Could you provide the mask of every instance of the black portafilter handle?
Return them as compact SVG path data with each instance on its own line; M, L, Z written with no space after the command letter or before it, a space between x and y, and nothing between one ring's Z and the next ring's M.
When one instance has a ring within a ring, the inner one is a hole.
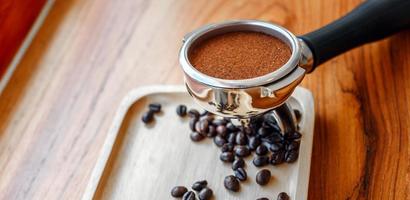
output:
M314 61L313 68L336 56L360 45L378 40L394 34L400 31L410 28L410 0L369 0L360 5L345 16L315 31L299 37L305 42L312 52Z

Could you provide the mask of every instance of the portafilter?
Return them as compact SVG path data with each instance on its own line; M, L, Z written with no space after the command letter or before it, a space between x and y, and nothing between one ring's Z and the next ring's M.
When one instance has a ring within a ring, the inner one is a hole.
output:
M410 27L410 0L374 0L364 2L345 16L322 28L302 36L297 37L289 31L278 25L264 21L252 20L238 20L206 25L189 33L184 37L182 47L179 54L179 60L185 75L185 83L188 91L195 101L206 110L224 117L233 117L241 119L248 119L253 116L275 109L274 113L282 128L291 131L295 129L295 117L286 101L302 80L306 73L311 73L317 66L330 59L357 46L378 40ZM239 80L228 80L212 77L198 71L190 62L189 58L190 52L196 44L214 36L237 31L250 31L259 32L276 37L288 45L292 52L290 58L282 67L268 74L254 78Z

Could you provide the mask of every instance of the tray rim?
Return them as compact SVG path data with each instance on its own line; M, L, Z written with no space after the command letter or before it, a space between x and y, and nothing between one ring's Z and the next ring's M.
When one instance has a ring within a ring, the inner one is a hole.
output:
M96 192L101 180L101 178L105 170L110 157L120 129L128 111L137 100L148 95L158 93L179 93L186 92L186 88L185 85L153 85L149 86L144 86L133 89L123 98L116 112L109 130L99 154L96 162L92 170L90 178L82 197L82 200L93 200ZM312 144L307 149L309 157L307 158L308 166L303 168L299 167L297 171L299 172L303 170L306 174L303 178L307 181L306 188L296 188L297 193L296 194L295 199L300 199L299 196L304 197L301 199L307 199L308 192L311 161L311 154L313 143L314 132L312 131ZM309 96L312 110L312 115L315 116L314 109L313 97L310 91L302 87L298 86L297 89ZM314 119L313 119L312 129L314 128ZM307 105L302 105L303 107Z

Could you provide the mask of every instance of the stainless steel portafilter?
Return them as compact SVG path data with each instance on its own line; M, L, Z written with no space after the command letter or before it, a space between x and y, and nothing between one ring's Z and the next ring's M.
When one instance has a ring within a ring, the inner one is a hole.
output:
M313 71L315 67L329 59L357 46L383 38L410 27L410 1L400 0L394 0L367 1L342 18L314 32L298 37L282 27L268 22L253 20L242 20L230 21L203 26L185 36L179 56L179 60L185 75L185 83L188 91L197 103L210 112L227 117L236 117L242 119L247 119L251 117L277 108L276 113L278 120L289 121L294 121L293 113L286 102L305 75ZM281 40L291 48L291 57L282 67L268 74L255 78L240 80L228 80L212 77L202 73L192 66L189 60L189 55L194 46L207 38L226 33L238 31L251 31L265 33Z

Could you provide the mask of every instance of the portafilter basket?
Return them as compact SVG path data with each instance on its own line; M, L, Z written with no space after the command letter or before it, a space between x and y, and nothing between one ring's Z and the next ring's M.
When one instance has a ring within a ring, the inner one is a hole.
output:
M277 108L275 112L278 120L293 122L295 118L286 101L302 80L305 74L313 71L315 67L331 58L357 46L389 36L410 26L410 1L403 0L367 1L342 18L314 32L298 37L281 26L267 22L254 20L238 20L206 25L186 35L183 40L183 44L179 56L179 60L185 75L185 83L188 91L195 101L206 110L224 117L234 117L242 119L247 119L251 117ZM189 60L189 55L194 46L200 42L214 36L236 31L248 31L261 32L279 39L288 45L292 53L288 61L282 67L268 74L255 78L239 80L228 80L212 77L202 73L192 66Z

